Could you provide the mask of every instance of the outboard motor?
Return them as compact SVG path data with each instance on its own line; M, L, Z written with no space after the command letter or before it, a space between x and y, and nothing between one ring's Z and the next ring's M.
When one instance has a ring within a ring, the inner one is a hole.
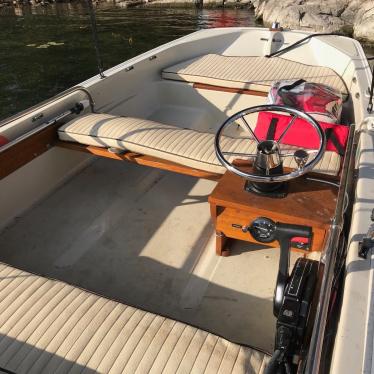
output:
M275 350L267 373L278 373L283 366L286 373L292 373L297 371L297 364L299 360L302 346L306 336L306 328L311 306L316 283L317 282L318 262L303 258L299 258L296 263L287 284L277 318L275 345ZM271 366L274 366L272 370Z
M280 256L278 273L274 295L273 312L277 320L275 342L275 350L266 370L266 374L289 374L296 373L302 346L305 340L307 323L309 316L318 273L318 261L311 260L304 258L299 258L296 262L291 274L289 275L290 248L294 238L307 238L309 247L312 239L312 229L308 226L294 225L276 222L264 217L258 217L249 227L249 231L255 240L266 243L278 241L280 245ZM270 234L264 236L264 230Z

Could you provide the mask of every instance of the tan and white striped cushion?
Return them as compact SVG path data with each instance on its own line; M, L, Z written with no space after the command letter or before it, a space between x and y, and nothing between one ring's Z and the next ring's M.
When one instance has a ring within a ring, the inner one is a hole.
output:
M214 134L187 129L138 118L113 116L106 114L90 114L77 118L62 126L58 131L60 140L77 142L83 144L104 147L113 147L163 159L194 168L210 172L223 174L226 170L216 157L214 145ZM248 153L256 153L256 142L246 139L224 137L221 143L225 151ZM315 167L313 171L333 175L337 175L340 169L341 157L334 152L326 151L322 159ZM292 157L286 157L283 162L285 167L297 167ZM291 150L297 148L290 146L286 147Z
M259 351L232 343L218 336L173 320L112 301L59 281L49 279L22 271L4 264L0 263L0 368L19 374L80 373L84 374L105 373L117 374L122 373L207 373L263 373L269 356Z
M257 56L243 57L216 55L218 54L207 54L180 63L167 68L163 70L162 75L164 79L176 80L234 88L251 89L264 92L268 92L273 82L281 80L288 80L303 79L310 82L322 83L334 88L344 95L348 94L346 86L343 80L336 72L329 68L320 66L307 65L277 57L269 58Z

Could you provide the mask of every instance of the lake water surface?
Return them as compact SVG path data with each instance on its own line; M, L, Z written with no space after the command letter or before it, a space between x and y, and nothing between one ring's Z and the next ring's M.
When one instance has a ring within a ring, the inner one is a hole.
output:
M85 6L79 3L53 4L54 5L15 8L11 7L0 7L0 120L56 94L96 74L97 68L89 20ZM157 46L202 28L225 26L256 26L253 12L246 9L210 9L150 7L127 9L101 2L96 11L99 40L104 67L108 68Z
M44 6L15 8L11 7L0 8L0 119L15 113L54 95L96 74L97 68L89 20L85 6L78 3L68 3ZM96 10L98 32L104 68L108 68L157 46L202 28L214 27L218 25L237 26L249 26L255 24L253 13L247 10L221 9L210 10L206 9L200 10L193 8L134 8L126 9L102 2Z

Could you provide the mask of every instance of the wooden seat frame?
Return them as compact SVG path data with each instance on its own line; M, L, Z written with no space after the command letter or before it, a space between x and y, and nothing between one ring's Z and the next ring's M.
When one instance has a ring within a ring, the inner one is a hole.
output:
M57 129L61 126L61 122L40 130L32 135L12 144L5 145L5 149L0 151L0 180L4 178L45 152L55 146L61 147L67 149L88 153L93 155L117 160L133 162L137 164L161 169L191 176L201 178L217 181L222 177L222 174L205 171L158 158L131 152L126 152L118 154L109 152L106 148L84 145L84 144L62 141L58 139ZM340 173L336 176L312 172L307 174L312 177L336 182L340 180ZM285 168L286 173L289 168Z
M37 132L32 135L13 144L9 143L2 152L0 148L0 180L4 178L53 147L56 146L76 151L88 153L97 156L113 159L132 162L137 164L161 169L201 178L218 181L222 176L221 174L204 171L154 157L131 152L127 152L119 154L109 152L106 148L85 145L77 143L61 141L58 139L57 130L61 123L52 125Z

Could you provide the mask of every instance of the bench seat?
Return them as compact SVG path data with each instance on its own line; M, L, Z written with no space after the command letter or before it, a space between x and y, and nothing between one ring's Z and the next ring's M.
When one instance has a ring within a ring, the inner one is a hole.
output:
M242 89L247 89L264 92L268 92L271 86L275 81L284 80L294 80L303 79L307 81L324 84L334 88L344 96L348 96L348 90L342 78L333 70L327 67L308 65L277 57L268 58L259 56L226 56L214 54L207 54L174 65L164 69L161 76L166 79L198 83L222 87Z
M198 131L160 123L144 119L129 117L120 117L107 114L89 114L76 118L59 128L58 132L60 140L107 148L113 147L177 163L186 166L214 173L223 174L226 170L221 164L215 155L214 141L215 135ZM336 152L326 151L323 157L313 170L317 172L336 176L340 171L341 158ZM252 140L227 137L222 141L225 151L245 153L256 153L256 143ZM285 157L284 162L284 167L296 167L293 157ZM296 147L287 146L290 151Z
M17 269L0 262L0 371L21 374L80 373L84 374L105 373L140 373L244 373L262 374L269 359L267 354L251 348L235 344L215 335L176 321L104 298L60 281L49 279Z

